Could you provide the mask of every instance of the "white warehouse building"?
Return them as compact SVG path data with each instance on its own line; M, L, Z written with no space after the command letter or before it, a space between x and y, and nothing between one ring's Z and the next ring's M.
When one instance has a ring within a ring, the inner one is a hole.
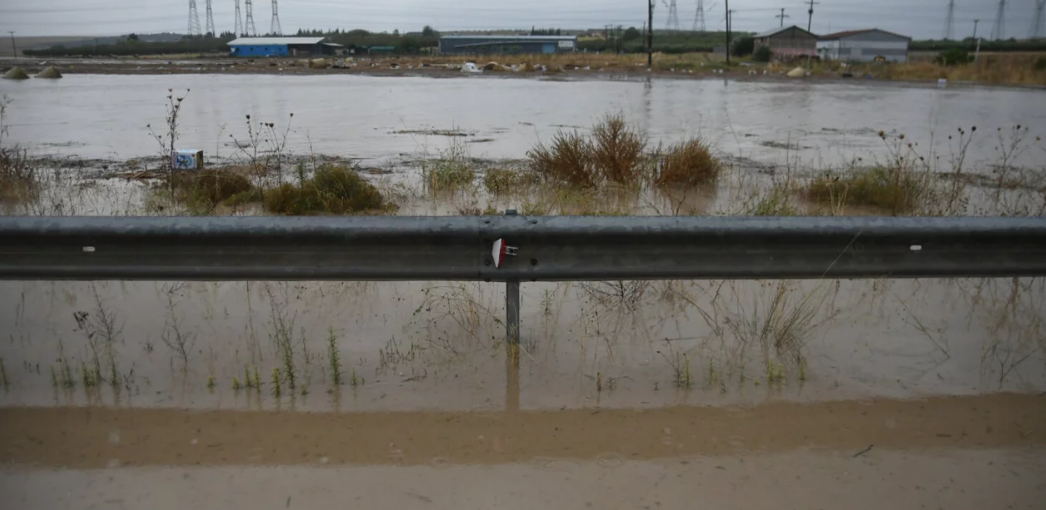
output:
M911 38L879 29L867 29L842 32L826 35L819 37L817 44L817 54L823 60L835 60L853 62L907 62Z

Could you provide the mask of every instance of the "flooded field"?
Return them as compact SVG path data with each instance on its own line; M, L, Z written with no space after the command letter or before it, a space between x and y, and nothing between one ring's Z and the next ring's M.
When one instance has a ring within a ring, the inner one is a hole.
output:
M501 284L444 282L0 282L0 501L11 507L314 507L351 501L377 508L678 507L700 501L709 508L794 507L879 508L885 500L898 507L1037 508L1046 493L1046 286L1042 278L523 283L520 345L505 344L505 294ZM320 168L310 155L364 160L356 167L384 201L383 215L501 214L511 207L525 214L674 215L1040 215L1046 210L1046 150L1037 136L1046 125L1046 106L1040 91L973 88L943 90L886 86L665 80L588 82L301 76L75 76L56 82L0 83L8 98L3 145L20 144L38 158L40 177L26 196L4 202L5 214L74 215L266 214L271 203L218 204L202 210L166 194L163 176L110 177L103 166L156 154L145 124L163 125L166 88L192 88L181 112L180 139L233 168L244 161L245 116L290 126L285 150L291 161L277 178L302 184ZM562 129L582 131L616 111L658 144L702 134L722 163L710 184L679 189L646 177L627 185L603 183L579 192L525 173L527 152ZM812 189L819 173L861 160L902 167L904 186L920 190L893 203L818 203ZM273 168L243 181L271 193Z
M181 114L181 145L206 151L207 156L231 156L237 152L229 137L246 139L245 115L278 125L281 133L294 113L288 147L292 152L326 154L366 159L367 164L378 164L403 154L434 153L451 143L447 137L423 135L426 130L453 130L465 135L472 156L482 158L522 158L535 141L548 139L560 129L588 128L593 120L609 112L620 112L654 139L674 142L690 134L708 137L722 153L776 164L797 157L810 164L837 164L882 148L877 132L903 133L926 148L932 141L943 155L948 137L959 127L988 129L1046 125L1046 103L1040 90L977 88L939 89L878 84L798 83L699 80L587 81L455 79L337 76L166 76L72 75L58 81L0 82L0 92L13 100L9 108L10 140L44 153L119 160L158 154L145 125L163 125L166 89L191 90ZM971 162L995 161L998 139L989 135L978 139L971 148Z

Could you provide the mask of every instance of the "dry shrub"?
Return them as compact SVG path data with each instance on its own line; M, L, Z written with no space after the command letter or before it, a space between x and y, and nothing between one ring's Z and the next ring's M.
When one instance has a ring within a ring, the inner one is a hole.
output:
M857 169L847 174L837 174L828 172L814 179L806 188L806 196L812 201L822 204L862 205L876 207L890 212L894 215L908 213L918 209L930 191L930 183L927 177L914 170L897 165L887 167L881 166Z
M0 148L0 201L22 201L33 200L40 188L40 182L36 167L28 156L25 150L16 147L14 148Z
M385 206L384 199L376 188L352 170L342 165L324 165L317 170L313 179L307 180L297 186L286 184L265 193L264 208L269 212L287 215L340 214L382 210Z
M646 146L646 141L636 130L628 126L624 118L618 115L609 115L593 127L592 157L603 179L623 185L637 184L641 178L640 163L642 153Z
M691 139L681 144L670 147L668 151L661 155L655 179L655 184L663 186L692 186L716 182L722 167L719 159L712 155L709 146L699 139Z
M591 143L583 136L576 132L561 132L555 135L550 148L540 143L527 153L532 170L546 179L578 187L590 188L598 185L598 178Z

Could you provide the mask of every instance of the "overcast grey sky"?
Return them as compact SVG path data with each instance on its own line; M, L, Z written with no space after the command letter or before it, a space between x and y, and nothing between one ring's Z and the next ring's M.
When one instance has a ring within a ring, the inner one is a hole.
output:
M608 24L643 25L646 0L280 0L279 11L284 33L293 33L299 28L361 28L378 31L399 29L403 31L418 30L427 23L440 30L496 28L528 28L533 25L563 28L596 28ZM189 0L0 0L0 31L15 30L18 35L114 35L136 32L186 32ZM813 31L822 33L873 26L922 38L942 38L948 0L820 0L813 17ZM785 7L786 23L807 26L807 6L800 0L731 0L736 30L763 31L778 25L777 14ZM955 37L972 35L974 19L981 19L979 34L989 37L996 19L998 0L956 0ZM1036 0L1008 0L1004 28L1005 37L1028 37ZM214 19L218 32L234 29L234 0L212 0ZM705 0L707 29L721 29L724 25L724 0ZM254 24L261 33L270 30L271 0L254 0ZM680 25L689 29L693 24L698 0L677 0ZM655 28L665 28L669 9L659 0L655 15ZM205 25L205 0L197 0L201 26Z

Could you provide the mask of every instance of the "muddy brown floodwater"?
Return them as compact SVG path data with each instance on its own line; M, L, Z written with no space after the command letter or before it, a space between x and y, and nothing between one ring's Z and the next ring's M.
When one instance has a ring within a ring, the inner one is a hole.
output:
M1046 498L1046 287L1041 278L884 280L523 283L520 346L504 344L504 288L487 283L205 282L0 282L0 508L492 508L1041 508ZM697 81L585 82L301 76L75 76L56 82L0 83L0 91L12 97L10 137L39 153L122 160L153 152L143 125L162 121L166 87L193 88L183 116L185 142L232 153L222 142L245 112L277 120L294 113L293 151L388 160L446 146L446 137L393 133L456 128L488 142L469 144L476 158L520 158L533 143L568 125L586 125L608 111L620 110L656 137L672 140L701 128L726 152L778 165L790 157L847 161L882 144L875 129L908 130L925 143L935 126L1044 124L1046 109L1038 91L983 89L944 90L856 85ZM73 184L84 192L74 200L55 187L50 213L139 214L148 186L102 178ZM724 178L718 193L695 198L714 215L754 188L745 167ZM448 201L414 189L415 198L399 200L400 214L452 214L476 189ZM993 133L971 149L971 159L996 162ZM1015 154L1019 164L1042 169L1041 145ZM404 171L388 179L419 187L418 172ZM632 203L629 213L660 214L653 206ZM994 191L970 188L976 205ZM1039 205L1041 192L1029 186L1024 197Z
M701 134L724 153L777 164L795 158L820 165L848 162L857 157L867 158L883 147L877 131L908 135L908 139L948 157L948 138L959 128L979 127L984 134L970 148L970 164L998 161L996 129L1020 124L1041 130L1046 123L1046 91L981 87L946 89L885 84L713 80L577 81L344 76L74 75L58 80L1 81L0 94L9 96L9 140L45 153L121 160L158 153L145 125L163 126L166 90L190 91L180 115L180 142L183 147L201 149L209 156L232 156L238 152L229 136L246 141L245 115L278 125L281 134L293 112L288 148L293 152L359 157L371 163L385 161L400 154L435 153L457 140L410 133L428 130L457 130L470 136L464 138L472 156L483 158L521 158L536 141L550 139L558 130L585 129L606 113L621 112L653 139L673 143L689 135ZM1022 154L1015 164L1041 161L1042 153Z

